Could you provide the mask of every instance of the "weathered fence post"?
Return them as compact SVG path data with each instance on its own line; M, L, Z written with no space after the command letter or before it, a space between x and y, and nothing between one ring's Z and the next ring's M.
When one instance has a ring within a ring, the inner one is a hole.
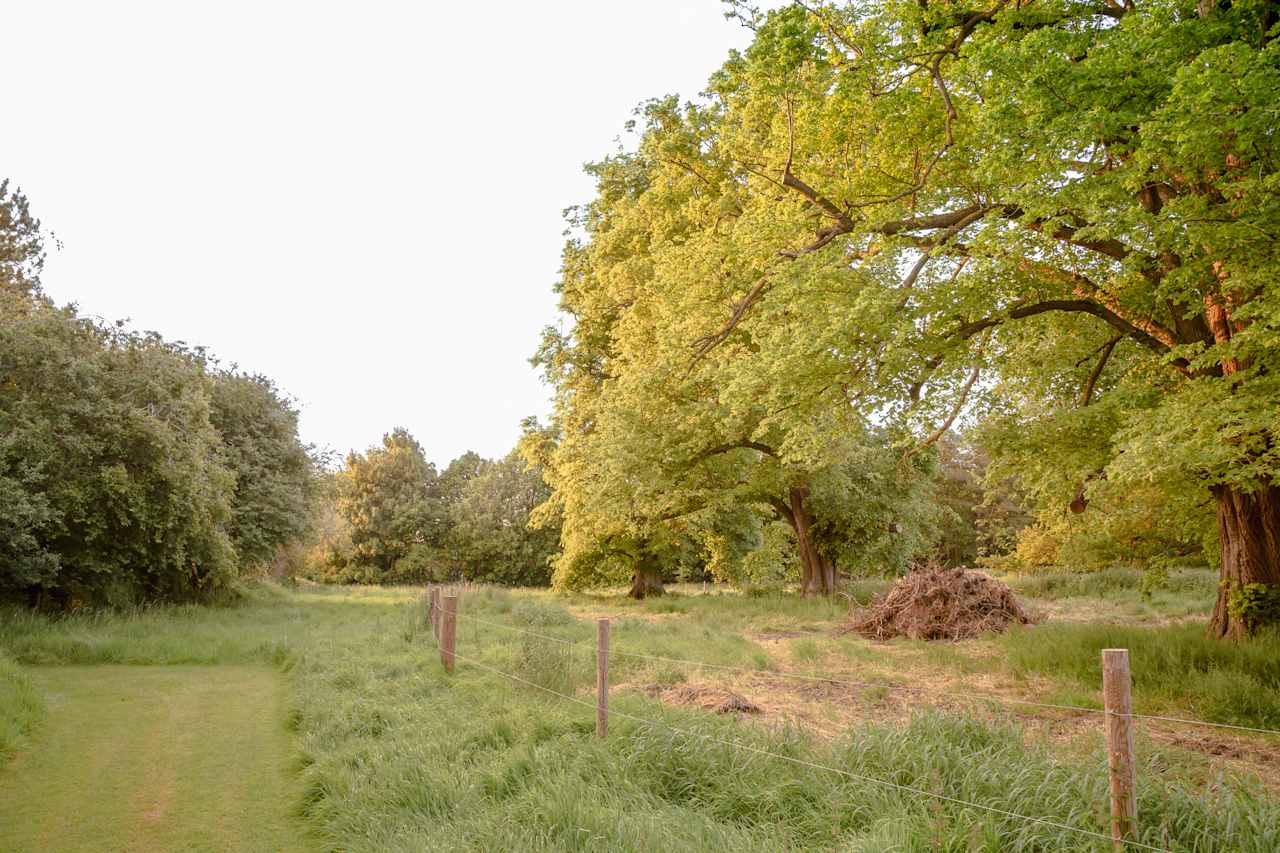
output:
M1107 742L1110 783L1113 845L1116 850L1125 850L1125 841L1136 835L1137 823L1136 792L1136 765L1134 753L1130 668L1127 649L1103 649L1102 654L1104 703L1107 721Z
M599 738L607 737L609 678L608 667L610 622L607 618L597 619L597 709L596 732Z
M444 596L443 601L441 634L440 638L441 652L441 658L447 672L452 673L454 669L454 658L456 631L457 596Z

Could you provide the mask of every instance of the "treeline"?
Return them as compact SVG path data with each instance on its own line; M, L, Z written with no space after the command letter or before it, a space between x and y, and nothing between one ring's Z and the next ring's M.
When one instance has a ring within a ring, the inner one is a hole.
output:
M280 548L305 534L316 462L298 437L296 408L267 378L218 367L204 351L81 316L71 307L57 307L41 293L39 277L45 258L40 228L23 195L0 182L0 598L59 608L156 600L208 600L228 591L242 566L267 563Z
M0 599L57 609L163 601L208 601L227 596L245 573L346 583L401 583L456 579L527 585L545 584L560 532L554 519L536 530L528 527L530 512L550 495L539 469L513 453L494 461L467 452L438 472L409 433L398 428L365 453L350 453L334 471L330 456L300 441L296 406L269 378L222 368L203 350L81 316L73 307L58 307L42 293L39 281L45 258L43 233L24 196L0 182Z
M405 429L396 429L364 453L350 453L339 470L323 475L315 508L312 539L292 551L292 571L319 581L342 583L420 583L429 581L464 580L510 585L545 585L549 579L548 560L558 547L559 529L554 522L532 530L528 524L531 511L550 495L539 468L528 466L514 451L503 459L489 460L469 451L439 471L425 457L422 447Z

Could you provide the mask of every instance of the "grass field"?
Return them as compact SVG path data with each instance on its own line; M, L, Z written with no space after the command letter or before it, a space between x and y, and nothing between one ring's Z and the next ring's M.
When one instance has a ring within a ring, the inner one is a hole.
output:
M0 825L0 851L96 850L304 851L302 826L292 816L287 804L298 796L296 776L289 771L292 747L285 725L285 686L280 672L264 667L226 666L123 667L107 666L42 667L30 673L34 688L46 699L47 713L37 748L22 752L0 777L0 802L4 802L5 819Z
M194 670L267 679L225 709L204 714L280 738L291 755L291 775L252 804L280 822L278 847L228 846L237 849L284 849L300 840L331 850L955 850L1102 850L1110 845L1062 828L968 808L926 795L936 794L1097 832L1107 830L1105 755L1097 717L968 700L969 692L999 698L1059 696L1097 705L1087 661L1114 635L1074 618L1090 601L1151 633L1133 636L1137 708L1263 722L1280 681L1269 662L1280 658L1275 638L1207 655L1184 611L1205 594L1196 584L1145 599L1125 579L1107 578L1101 590L1061 584L1029 591L1032 605L1064 614L1023 633L957 644L873 643L831 634L847 615L843 603L683 590L661 599L635 602L617 595L559 596L543 591L478 590L463 594L456 674L446 676L423 623L419 589L258 589L243 605L223 609L173 608L51 621L17 612L0 612L0 652L21 666L0 665L0 730L19 743L0 775L0 792L33 786L40 766L53 785L79 771L57 739L57 679L80 682L88 700L82 730L109 727L109 697L137 672L184 682ZM1144 728L1138 737L1143 842L1171 850L1280 850L1280 806L1275 793L1280 744L1266 737ZM593 703L593 652L514 632L514 628L590 644L595 616L613 618L613 718L609 740L595 739L593 710L538 688ZM755 715L709 714L695 700L705 690L731 690L762 707ZM183 763L173 785L204 791L227 783L222 764ZM822 671L881 685L848 687L787 677ZM182 817L190 839L212 831L207 810ZM726 671L625 655L627 651L742 668ZM117 834L137 831L119 807L101 819ZM239 739L220 751L232 757L267 751ZM173 850L151 836L117 836L140 839L124 849ZM251 726L233 709L246 702L262 714ZM137 784L138 771L115 773L122 788ZM1180 677L1181 665L1201 674L1199 683ZM23 819L23 839L39 830ZM808 765L840 767L849 777Z

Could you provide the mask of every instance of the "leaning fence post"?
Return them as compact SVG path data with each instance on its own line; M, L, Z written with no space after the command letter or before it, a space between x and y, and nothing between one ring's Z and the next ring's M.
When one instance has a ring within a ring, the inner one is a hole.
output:
M443 616L440 635L441 658L447 672L452 673L454 669L454 658L456 631L456 614L457 600L456 596L444 596L443 601L442 616Z
M1136 835L1137 823L1136 792L1136 764L1134 754L1130 667L1127 649L1103 649L1102 654L1104 707L1106 712L1108 761L1110 783L1113 845L1116 850L1126 849L1125 841Z
M597 619L597 710L596 733L599 738L607 737L608 719L608 703L609 681L608 666L610 622L607 618Z

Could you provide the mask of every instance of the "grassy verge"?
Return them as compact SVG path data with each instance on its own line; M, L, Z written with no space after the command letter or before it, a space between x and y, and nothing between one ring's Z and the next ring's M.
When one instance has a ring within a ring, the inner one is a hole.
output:
M1005 664L1019 675L1048 676L1080 691L1075 700L1097 703L1096 695L1101 679L1100 650L1106 648L1127 648L1130 652L1136 709L1148 713L1173 710L1196 718L1231 724L1280 729L1280 633L1272 633L1241 643L1225 643L1208 637L1202 625L1189 624L1152 627L1053 623L1012 631L998 641L1005 652Z
M446 677L423 624L423 610L414 590L334 590L263 594L238 609L146 611L123 617L1 623L0 644L21 661L175 663L207 655L237 662L279 662L291 685L287 718L298 734L299 810L325 848L347 850L780 850L1103 850L1110 846L1047 824L1030 823L858 778L865 777L1096 831L1106 828L1105 752L1096 738L1076 761L1010 723L936 712L855 725L836 738L814 738L794 727L752 724L687 708L672 708L625 687L611 699L616 711L666 724L655 726L615 716L608 741L595 739L593 710L488 672L490 666L591 704L593 652L460 619L457 674ZM773 639L778 633L831 627L845 617L843 604L734 596L674 596L654 602L492 590L465 594L461 614L590 643L592 615L613 615L615 648L743 666L767 673L781 665L834 653L884 656L853 641L804 636ZM1165 784L1159 766L1142 768L1143 841L1172 850L1264 851L1280 848L1280 808L1256 787L1229 779L1206 788ZM689 677L688 669L659 661L615 657L617 684L663 683ZM838 767L845 776L796 762Z

